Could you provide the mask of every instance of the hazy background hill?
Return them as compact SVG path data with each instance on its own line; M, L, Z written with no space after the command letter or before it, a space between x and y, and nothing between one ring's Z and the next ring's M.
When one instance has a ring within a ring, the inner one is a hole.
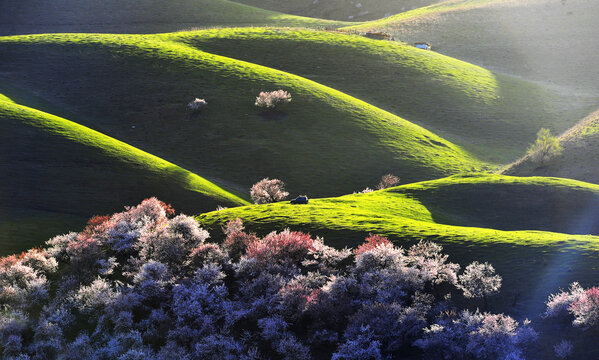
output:
M593 0L450 0L424 8L353 27L361 30L374 29L391 32L397 38L408 42L429 41L435 51L480 65L491 70L515 75L557 87L566 87L569 93L599 92L599 39L596 19L599 3Z

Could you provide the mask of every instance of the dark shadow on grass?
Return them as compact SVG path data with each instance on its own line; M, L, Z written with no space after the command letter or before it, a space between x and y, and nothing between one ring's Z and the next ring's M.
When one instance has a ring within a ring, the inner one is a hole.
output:
M286 112L279 110L267 110L260 112L258 115L264 119L266 120L275 121L280 121L284 120L288 118L288 114Z

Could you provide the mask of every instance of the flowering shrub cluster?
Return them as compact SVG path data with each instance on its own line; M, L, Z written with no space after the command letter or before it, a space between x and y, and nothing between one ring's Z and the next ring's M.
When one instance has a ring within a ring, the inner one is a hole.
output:
M573 317L572 325L587 328L593 327L599 324L599 288L593 287L586 289L582 288L577 282L571 284L569 289L550 296L546 304L547 306L545 315L549 317L555 317L564 316L568 314Z
M207 242L208 235L193 218L183 215L176 216L170 207L153 198L115 215L93 218L82 232L58 236L47 242L47 248L31 250L19 256L9 256L0 260L0 349L3 358L28 359L324 359L382 359L404 357L490 359L521 358L524 346L536 336L527 323L521 325L508 316L456 310L447 294L457 291L459 265L448 262L439 245L422 242L406 250L397 247L383 237L372 236L356 250L332 248L307 234L287 230L272 233L262 238L246 232L241 220L231 220L223 230L226 238L221 245Z
M257 98L256 96L255 106L269 109L273 109L282 104L291 102L291 96L289 92L282 90L275 90L277 91L265 92L261 92Z

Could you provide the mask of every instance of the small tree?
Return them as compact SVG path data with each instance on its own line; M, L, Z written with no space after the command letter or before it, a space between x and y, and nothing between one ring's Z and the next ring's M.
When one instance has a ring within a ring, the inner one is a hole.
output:
M207 106L208 103L203 99L195 98L196 99L188 103L188 108L193 111L197 111L206 106Z
M284 190L285 185L283 181L276 179L272 179L266 178L253 185L250 191L250 195L255 204L265 204L280 201L286 198L290 194Z
M377 188L380 190L388 188L395 186L400 183L400 178L392 174L387 174L383 176L382 176L381 180L378 185Z
M475 261L467 266L463 274L459 276L458 288L460 288L466 298L483 298L485 309L489 308L488 307L487 297L498 292L501 286L502 279L499 275L495 275L495 271L492 265L488 263L479 263Z
M560 144L560 140L556 137L552 135L550 130L545 128L541 128L537 134L537 138L535 142L528 148L527 153L532 161L536 163L542 164L553 157L561 154L563 149Z
M255 102L255 106L268 109L274 109L278 106L282 104L291 102L291 94L283 90L275 90L277 91L265 92L260 92L259 96L257 97Z

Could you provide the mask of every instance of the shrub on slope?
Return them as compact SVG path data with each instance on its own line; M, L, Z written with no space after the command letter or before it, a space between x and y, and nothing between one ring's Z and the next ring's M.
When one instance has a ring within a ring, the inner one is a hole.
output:
M525 176L552 176L575 179L595 183L599 183L599 172L596 171L596 164L599 163L599 112L595 112L579 122L576 126L567 131L559 137L559 141L563 149L560 155L552 158L540 164L536 162L528 155L523 157L506 168L503 173L508 175Z
M379 359L408 354L434 357L438 353L477 359L501 359L521 356L524 347L537 336L528 324L520 325L508 316L466 311L456 314L445 295L454 287L459 266L447 262L440 246L423 242L405 251L386 242L355 255L348 249L336 250L305 234L287 230L252 240L239 260L232 260L226 248L205 241L209 236L193 218L182 215L174 216L171 208L152 197L121 213L92 219L82 232L58 236L48 241L46 248L0 259L0 302L4 307L0 315L0 342L3 357L88 359L121 358L167 359L172 358L233 359L306 359L317 358L350 359L362 353L361 358ZM227 232L229 237L242 235L241 223L233 222Z

